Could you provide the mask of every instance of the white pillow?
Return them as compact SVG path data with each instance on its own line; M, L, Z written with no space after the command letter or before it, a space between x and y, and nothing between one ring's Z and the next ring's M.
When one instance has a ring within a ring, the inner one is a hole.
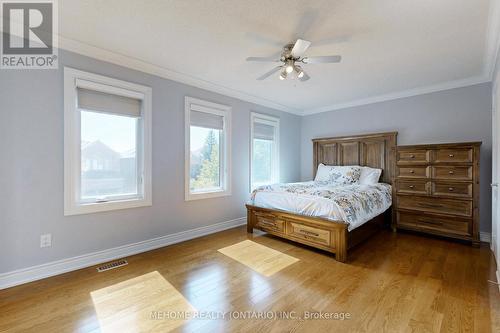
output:
M362 169L360 166L327 166L323 164L320 164L316 174L315 181L327 183L332 184L344 185L357 184L360 178Z
M359 184L362 185L368 185L377 184L379 181L380 176L383 170L374 168L366 167L360 167L362 168L361 173L359 180Z
M325 182L327 182L329 179L329 173L332 167L333 166L327 166L321 163L318 166L316 174L314 181Z

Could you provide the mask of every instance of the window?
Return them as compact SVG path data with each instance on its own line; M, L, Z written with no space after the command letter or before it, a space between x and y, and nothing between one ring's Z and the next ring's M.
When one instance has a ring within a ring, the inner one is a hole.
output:
M251 175L250 177L251 191L258 186L275 183L279 182L279 119L274 117L256 113L251 113Z
M230 132L230 115L231 107L208 102L189 97L185 98L185 159L186 163L185 172L185 200L191 200L230 195Z
M64 88L65 100L65 215L72 215L144 206L150 206L152 202L151 189L151 89L146 87L68 68L65 68Z

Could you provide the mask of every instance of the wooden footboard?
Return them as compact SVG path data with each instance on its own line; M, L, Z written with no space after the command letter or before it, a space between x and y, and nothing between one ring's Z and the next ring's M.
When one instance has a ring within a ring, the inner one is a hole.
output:
M385 221L390 221L390 214L382 214L369 221L351 232L347 231L347 225L341 221L331 221L313 217L303 216L291 213L270 209L262 208L250 205L246 205L247 209L247 232L252 233L254 228L264 231L270 234L330 252L335 254L336 261L346 262L348 250L368 238L380 229L384 225Z

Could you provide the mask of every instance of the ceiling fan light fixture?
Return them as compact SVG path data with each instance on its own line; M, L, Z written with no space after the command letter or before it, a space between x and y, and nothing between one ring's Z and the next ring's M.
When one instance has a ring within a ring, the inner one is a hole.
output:
M290 74L291 73L294 71L294 67L295 67L293 60L288 60L290 61L287 61L285 69L286 73Z
M299 78L302 78L304 76L304 72L300 66L294 66L294 70L297 74L298 79Z
M280 79L281 80L285 80L287 78L287 74L286 70L284 71L282 71L279 77Z

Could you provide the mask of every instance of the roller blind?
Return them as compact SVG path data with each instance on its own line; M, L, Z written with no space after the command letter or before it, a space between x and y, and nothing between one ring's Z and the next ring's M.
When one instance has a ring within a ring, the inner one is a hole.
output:
M133 117L141 117L141 100L133 98L95 91L83 88L77 88L78 102L78 108L92 111L117 114Z
M274 130L274 126L269 125L261 123L255 122L254 125L254 132L253 134L255 139L267 140L271 141L274 140L274 135L275 131Z
M190 113L190 125L192 126L208 128L212 129L223 130L224 122L222 116L217 115L209 113L191 110Z

